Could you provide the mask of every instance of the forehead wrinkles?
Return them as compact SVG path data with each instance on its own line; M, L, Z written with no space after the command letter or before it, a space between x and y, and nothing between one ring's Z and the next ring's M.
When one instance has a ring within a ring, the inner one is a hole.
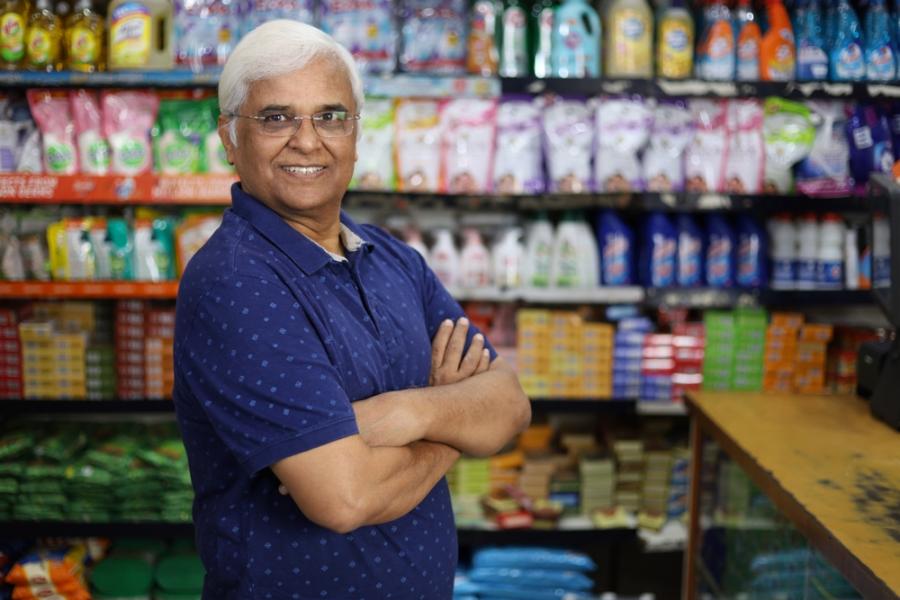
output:
M356 108L351 86L345 68L338 58L327 55L322 55L313 59L304 67L296 71L279 76L257 80L251 83L243 109L258 111L270 106L277 106L296 113L307 112L316 112L341 105L351 112L355 112Z

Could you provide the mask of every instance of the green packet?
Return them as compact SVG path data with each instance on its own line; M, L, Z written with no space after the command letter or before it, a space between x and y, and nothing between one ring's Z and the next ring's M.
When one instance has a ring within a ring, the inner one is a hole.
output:
M178 439L167 439L150 449L143 449L138 451L138 457L153 466L163 468L185 465L187 464L186 453L182 440Z
M65 471L65 477L70 483L69 489L74 489L80 485L87 487L103 486L106 487L111 486L115 481L112 473L105 469L95 466L95 462L90 456L86 455L83 462L73 465L68 466Z
M26 454L30 454L34 444L34 435L23 431L15 431L0 437L0 460L6 460L12 458L19 457Z
M67 428L40 440L34 445L34 455L40 458L52 460L58 462L67 462L87 445L87 435L82 431Z
M208 102L192 100L164 100L160 102L158 120L152 132L159 173L167 175L179 175L204 173L208 171L207 164L206 147L207 139L216 129L216 121L212 105Z

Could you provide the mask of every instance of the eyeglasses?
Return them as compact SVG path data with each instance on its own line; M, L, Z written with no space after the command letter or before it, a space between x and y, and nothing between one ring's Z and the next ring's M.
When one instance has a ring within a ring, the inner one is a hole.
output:
M256 123L260 132L273 137L289 137L295 135L304 119L309 119L318 135L322 138L335 138L348 136L354 131L356 122L360 119L360 114L352 115L347 111L322 111L309 116L300 115L294 116L282 113L270 113L262 115L250 115L230 114L231 117L250 119Z

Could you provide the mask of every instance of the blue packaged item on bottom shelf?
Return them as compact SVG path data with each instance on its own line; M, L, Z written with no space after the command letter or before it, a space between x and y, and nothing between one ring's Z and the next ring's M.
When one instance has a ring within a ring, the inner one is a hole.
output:
M488 547L480 549L473 554L472 568L503 568L526 569L556 569L589 572L596 570L597 566L591 558L585 554L572 551L549 548L512 546L502 548Z

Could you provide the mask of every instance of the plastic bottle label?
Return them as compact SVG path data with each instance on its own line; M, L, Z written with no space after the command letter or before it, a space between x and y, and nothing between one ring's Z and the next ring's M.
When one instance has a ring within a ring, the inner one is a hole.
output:
M895 76L895 60L893 51L889 45L883 45L883 46L869 50L867 54L866 67L868 79L874 81L886 81L893 80Z
M730 23L723 20L713 24L710 29L706 47L706 55L704 59L704 78L711 80L730 80L734 77L735 65L735 48L733 30Z
M536 246L534 260L534 271L532 277L531 285L535 287L548 287L550 280L551 254L552 251L549 245L542 243Z
M732 283L730 274L732 246L731 242L727 237L717 236L711 236L708 253L707 272L707 284L713 287L729 287Z
M85 27L76 27L71 30L67 52L71 63L78 65L92 65L96 64L99 58L99 50L100 46L97 34L89 28Z
M789 81L795 78L796 65L794 39L793 33L788 29L783 29L778 32L777 43L772 52L772 55L765 57L765 61L762 65L763 71L763 78L772 81Z
M46 147L47 168L52 173L70 173L74 163L75 157L74 150L71 145L64 143L51 143Z
M796 270L796 282L804 284L808 286L813 286L817 280L817 262L814 260L802 260L797 261Z
M669 287L675 284L675 269L674 265L676 256L676 249L677 243L675 239L670 239L663 236L654 236L651 269L651 284L655 287Z
M678 284L682 286L696 286L701 284L702 275L701 270L701 259L702 245L700 239L689 235L680 235L678 245Z
M628 253L629 251L627 237L616 235L608 235L603 248L603 259L602 264L604 271L604 283L608 285L619 286L631 284L628 268Z
M494 3L489 1L476 2L472 10L471 29L468 44L468 68L469 72L485 75L497 74L497 63L498 57L495 42L495 31L497 15Z
M772 282L774 287L788 287L792 286L795 280L795 265L793 260L789 259L774 259L772 263Z
M45 66L50 64L52 60L52 40L50 32L44 29L37 27L29 28L26 38L28 61L31 65L38 66Z
M872 261L873 265L873 270L872 274L874 287L889 287L891 284L890 257L879 256L875 256Z
M611 70L624 74L636 74L649 73L652 65L650 52L651 46L649 25L646 21L645 16L642 12L630 9L620 9L614 13L612 29L613 43L613 50L611 60Z
M537 48L535 49L534 70L535 76L541 78L546 77L550 77L552 73L552 63L551 59L552 55L552 39L554 23L554 11L551 9L544 9L539 14L537 18L538 30Z
M868 126L863 126L853 130L852 133L854 144L859 150L868 149L874 145L871 130Z
M738 251L738 264L736 280L739 286L744 287L758 287L761 283L760 262L761 258L758 238L754 236L743 236L739 242Z
M837 79L842 80L861 80L865 75L865 68L862 51L858 43L853 42L848 45L839 51L835 66L835 74Z
M528 75L527 60L527 18L523 9L517 7L508 9L504 14L503 25L503 40L502 47L503 53L501 63L501 75L507 77L520 77Z
M578 269L578 255L576 246L564 240L560 247L560 253L558 266L559 270L555 282L558 287L574 287L579 284Z
M662 43L659 50L659 68L661 76L671 78L684 78L690 76L692 68L692 31L686 23L677 19L667 19L661 23L661 37Z
M756 81L760 78L759 64L761 33L758 24L749 22L744 25L740 32L737 47L737 79L743 81Z
M844 283L843 261L835 260L820 260L817 264L817 275L816 280L819 287L830 288L842 288Z
M827 55L823 49L816 46L811 45L807 42L802 42L798 49L798 57L797 70L798 78L802 80L807 80L818 81L827 79L828 71L828 60Z
M109 53L110 63L119 67L143 67L149 62L151 46L151 19L149 11L143 5L136 3L127 3L119 6L112 13L110 17L110 44Z
M17 62L23 58L25 53L25 26L23 17L16 13L7 13L0 17L0 58L7 62Z

